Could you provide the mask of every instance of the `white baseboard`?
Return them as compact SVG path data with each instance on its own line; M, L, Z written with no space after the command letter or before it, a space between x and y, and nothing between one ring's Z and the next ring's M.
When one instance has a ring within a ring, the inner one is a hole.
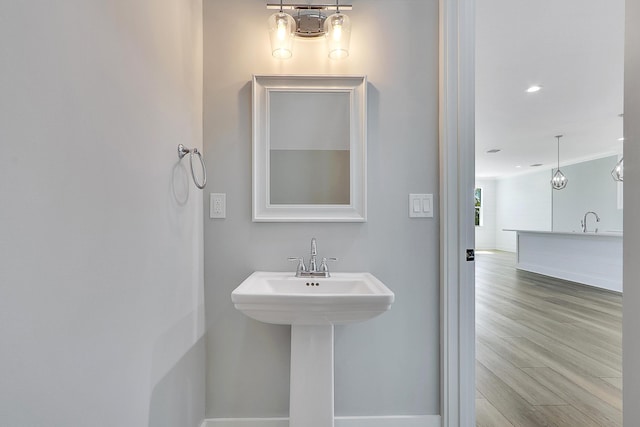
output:
M219 418L215 419L205 419L201 427L288 427L288 418Z
M335 427L441 427L441 417L438 415L426 415L424 416L390 416L368 417L335 417Z
M423 416L377 416L355 417L335 417L335 427L441 427L441 419L440 415L425 415ZM201 427L289 427L288 418L220 418L216 419L208 419L204 421Z

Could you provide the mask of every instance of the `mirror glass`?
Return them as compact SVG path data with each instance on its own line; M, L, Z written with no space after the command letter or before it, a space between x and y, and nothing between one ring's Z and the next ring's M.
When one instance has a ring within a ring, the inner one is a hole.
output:
M253 87L253 221L307 221L311 222L330 221L346 222L366 220L366 170L365 109L366 79L362 76L254 76Z
M303 204L322 205L327 204L346 205L350 204L350 148L349 93L297 92L276 92L271 95L269 109L271 113L270 122L270 204Z

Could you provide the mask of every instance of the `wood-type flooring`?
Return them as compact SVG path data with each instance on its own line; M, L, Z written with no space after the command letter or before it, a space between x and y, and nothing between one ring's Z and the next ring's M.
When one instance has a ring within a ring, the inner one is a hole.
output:
M526 427L552 426L565 427L622 426L622 295L515 269L515 254L496 251L479 251L476 259L476 427L501 427L505 426Z

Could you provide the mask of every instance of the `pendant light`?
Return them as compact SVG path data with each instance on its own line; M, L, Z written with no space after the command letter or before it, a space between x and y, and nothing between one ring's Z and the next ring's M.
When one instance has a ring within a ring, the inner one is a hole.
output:
M293 41L296 28L295 21L291 15L283 12L282 0L280 2L280 10L269 17L268 20L270 37L272 54L275 58L284 59L290 58L292 55Z
M555 190L561 190L565 188L568 182L568 180L565 175L561 172L559 158L560 158L559 154L560 138L564 135L556 135L557 141L558 163L557 170L553 176L551 182L552 188Z
M623 182L624 162L624 157L621 157L614 167L611 172L612 178L617 182ZM624 114L623 113L618 115L620 118L624 118ZM624 141L624 137L618 139L618 141Z
M624 158L622 156L621 158L616 164L613 169L612 168L611 174L614 180L618 182L623 182L624 163L623 162Z
M324 24L324 29L326 37L329 58L336 59L346 58L349 54L349 45L350 41L351 25L349 17L340 12L339 4L339 0L336 0L336 13L327 17Z

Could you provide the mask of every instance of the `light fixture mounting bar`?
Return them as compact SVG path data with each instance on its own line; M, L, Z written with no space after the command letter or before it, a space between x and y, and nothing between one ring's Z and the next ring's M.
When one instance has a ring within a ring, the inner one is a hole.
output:
M283 4L282 6L278 3L267 3L267 9L272 10L289 10L309 9L312 10L340 10L349 11L353 9L352 5L348 4L341 4L337 6L334 4Z

